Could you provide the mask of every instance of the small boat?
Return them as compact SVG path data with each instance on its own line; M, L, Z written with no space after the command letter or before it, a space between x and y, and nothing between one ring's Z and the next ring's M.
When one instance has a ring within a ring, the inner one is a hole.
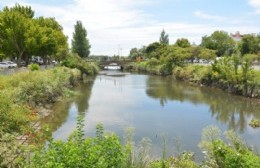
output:
M116 63L110 63L110 64L104 67L104 69L111 70L120 70L121 68L121 66Z

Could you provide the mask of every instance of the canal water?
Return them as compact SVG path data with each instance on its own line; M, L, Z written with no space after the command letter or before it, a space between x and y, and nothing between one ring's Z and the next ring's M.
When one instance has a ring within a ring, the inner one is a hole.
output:
M259 100L254 100L228 94L220 90L211 88L194 86L186 83L174 80L172 77L165 77L137 74L124 73L115 71L104 71L94 79L88 79L85 84L75 89L81 93L71 99L56 103L53 108L54 113L44 119L44 122L49 123L53 130L53 135L54 139L66 140L76 127L77 117L79 114L84 115L85 123L85 136L95 136L95 128L97 124L102 123L106 131L111 131L116 133L123 140L125 130L130 127L135 128L135 139L136 145L142 138L147 137L151 139L153 144L152 153L153 157L158 157L162 156L163 142L163 136L167 141L167 150L168 154L174 154L176 151L176 140L182 151L194 151L198 160L201 160L202 155L198 147L201 137L202 129L210 125L217 125L223 132L230 129L234 129L248 144L253 145L256 149L260 150L260 129L250 128L249 123L252 118L260 118L260 107Z

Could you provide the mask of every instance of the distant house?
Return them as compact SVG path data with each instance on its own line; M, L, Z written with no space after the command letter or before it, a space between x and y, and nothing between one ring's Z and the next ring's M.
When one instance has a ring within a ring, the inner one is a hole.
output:
M236 43L237 42L238 42L242 40L243 34L242 36L238 30L235 34L233 34L231 33L230 35Z

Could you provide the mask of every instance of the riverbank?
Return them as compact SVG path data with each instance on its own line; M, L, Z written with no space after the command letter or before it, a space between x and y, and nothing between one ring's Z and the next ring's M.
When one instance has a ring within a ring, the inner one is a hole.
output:
M203 153L201 160L193 161L194 156L191 152L184 155L179 155L175 154L175 149L180 152L185 151L194 151L196 160L200 154L195 148L186 148L191 142L187 142L187 139L195 139L194 147L199 143L201 135L202 129L198 129L199 124L203 127L210 124L217 124L211 118L217 118L221 117L220 125L226 125L230 128L226 122L229 120L231 125L235 123L236 130L248 130L248 127L240 129L240 124L245 125L249 116L253 116L252 111L257 111L258 106L251 106L257 108L245 110L250 104L243 105L243 103L235 100L229 99L229 96L220 91L225 96L221 97L217 92L212 92L205 87L194 87L187 85L183 82L179 82L170 77L166 78L157 76L147 75L130 74L123 77L119 77L102 75L97 76L94 86L86 89L78 91L86 96L81 98L75 96L71 103L63 103L71 107L66 107L58 103L61 108L61 114L67 113L67 117L61 120L68 121L68 125L64 124L59 126L58 131L61 136L57 137L53 136L58 141L54 141L50 147L43 149L39 153L33 150L34 154L40 154L38 158L31 157L30 163L35 165L30 167L42 167L42 165L56 165L53 167L58 167L58 165L66 165L66 167L74 167L79 164L83 167L86 165L98 166L103 165L115 165L127 163L120 159L125 157L125 146L123 135L114 129L122 128L118 123L131 126L136 128L134 141L136 145L133 152L136 159L133 166L143 163L138 160L142 155L146 164L144 167L156 167L151 164L157 164L157 167L162 167L162 160L169 168L181 163L183 168L188 166L183 165L188 162L199 165L200 161L204 160ZM85 116L86 126L83 130L84 138L75 137L84 141L79 144L72 142L72 136L69 138L61 138L65 134L72 133L71 129L75 129L78 114ZM89 138L94 136L95 132L89 129L89 126L96 125L96 122L101 122L105 125L107 130L115 131L120 140L116 141L116 136L108 138L106 133L99 144L96 138ZM158 151L158 155L152 155L155 153L142 154L137 153L144 148L136 144L143 144L150 141L142 141L142 143L137 143L145 136L149 137L152 141L151 147ZM161 140L164 133L168 135L166 148L169 155L162 159L162 153L159 148L163 149ZM184 144L179 149L173 148L172 140L179 137L179 143ZM257 144L258 133L253 137L257 142L253 143L244 139L251 145ZM187 103L187 99L195 104L196 107L192 106ZM204 88L209 95L207 96L201 93ZM249 138L252 137L253 130L249 129L250 134ZM212 100L212 104L209 108L207 104ZM113 162L114 158L121 160L117 162ZM57 120L48 120L48 122L57 122ZM156 141L160 141L159 146L156 145ZM114 155L113 151L117 151L118 155ZM224 112L219 111L220 106ZM138 124L143 123L143 128ZM215 109L211 113L209 109ZM59 114L58 119L63 117ZM224 100L220 102L215 99ZM197 108L202 105L204 108ZM111 126L112 122L116 127ZM229 106L233 103L233 107ZM226 118L222 116L226 114ZM156 162L155 158L159 159ZM93 107L95 104L97 108ZM150 108L143 108L148 106ZM187 158L190 157L191 161ZM186 112L190 109L190 112Z
M219 61L216 61L212 64L208 66L192 64L184 64L180 66L174 65L161 64L158 60L152 58L148 61L139 62L130 64L124 69L127 71L147 73L162 76L173 75L176 79L199 85L203 85L205 86L219 88L230 93L242 96L260 99L260 71L252 69L248 62L243 62L240 66L235 64L231 58L226 58Z
M209 87L213 87L221 89L229 93L246 97L259 99L260 97L260 71L250 70L250 71L246 73L241 70L235 74L235 70L232 69L232 67L222 67L218 72L218 70L214 70L214 67L208 67L197 65L187 65L183 67L175 67L173 70L173 76L177 79L189 82L190 83L201 85Z
M75 93L70 89L81 83L87 75L95 75L98 71L95 66L90 65L86 65L83 63L74 63L74 69L65 67L56 67L52 69L37 71L31 71L29 70L9 75L4 75L0 76L0 118L0 141L6 141L9 143L1 143L0 148L0 166L6 166L11 164L8 160L16 158L18 154L16 149L22 150L24 141L22 143L16 138L26 135L25 137L33 144L40 145L38 136L42 140L48 135L43 132L46 130L41 130L36 133L38 128L31 128L33 124L41 118L51 114L52 113L51 108L52 104L66 97L73 96ZM5 150L10 147L10 150Z

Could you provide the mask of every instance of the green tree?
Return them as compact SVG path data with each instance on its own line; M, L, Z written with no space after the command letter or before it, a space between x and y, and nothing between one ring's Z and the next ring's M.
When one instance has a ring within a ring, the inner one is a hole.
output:
M91 47L87 38L87 32L85 28L83 26L81 21L77 21L75 27L74 25L74 30L72 44L72 50L73 52L78 54L81 57L88 57L90 53L90 47Z
M216 57L216 51L214 50L209 49L205 48L201 48L200 51L199 55L198 55L200 59L209 60L214 60Z
M256 53L260 52L260 38L258 37L253 34L246 34L248 35L244 35L241 42L239 46L240 51L242 55L247 54L258 54Z
M160 44L167 45L169 44L169 40L168 33L167 35L164 29L163 29L160 35L160 39L159 40Z
M138 57L140 56L139 52L137 48L132 48L130 51L129 57L133 60L134 60Z
M17 11L21 13L19 14L21 14L27 18L31 18L31 20L34 16L34 12L35 13L30 6L21 6L20 4L16 4L14 7L10 8L10 11Z
M35 20L34 27L32 31L29 32L34 33L36 34L31 36L30 37L28 41L28 45L32 47L29 48L33 48L32 54L38 55L42 57L45 63L47 60L47 58L50 59L50 57L58 55L60 59L65 57L60 55L65 54L66 54L67 49L68 51L67 39L65 35L63 34L62 30L62 26L60 26L58 22L53 18L46 18L40 17L36 19Z
M0 13L0 38L2 50L3 54L4 54L9 57L17 57L18 64L19 66L22 57L26 56L28 49L25 43L28 36L28 31L32 26L32 22L33 12L30 7L24 7L17 4L12 8L6 7Z
M235 46L235 42L234 41L226 32L222 31L216 31L210 36L206 36L202 37L202 39L201 46L205 47L209 49L210 49L218 51L216 52L217 56L222 56L226 54L229 54L231 50L233 50Z
M154 57L158 59L160 56L158 53L158 51L162 46L160 43L156 42L149 44L145 49L146 57L150 58Z
M61 55L68 51L67 38L62 32L62 28L57 21L53 18L45 18L41 17L37 18L34 18L34 12L31 7L25 6L21 6L17 4L12 8L6 7L0 13L0 32L1 52L3 56L17 59L18 66L20 65L20 61L23 60L28 63L31 55L38 55L44 58L45 62L47 57L48 56Z
M190 41L189 43L188 39L184 38L180 38L182 39L177 39L176 43L174 44L176 45L183 48L186 48L191 46Z

